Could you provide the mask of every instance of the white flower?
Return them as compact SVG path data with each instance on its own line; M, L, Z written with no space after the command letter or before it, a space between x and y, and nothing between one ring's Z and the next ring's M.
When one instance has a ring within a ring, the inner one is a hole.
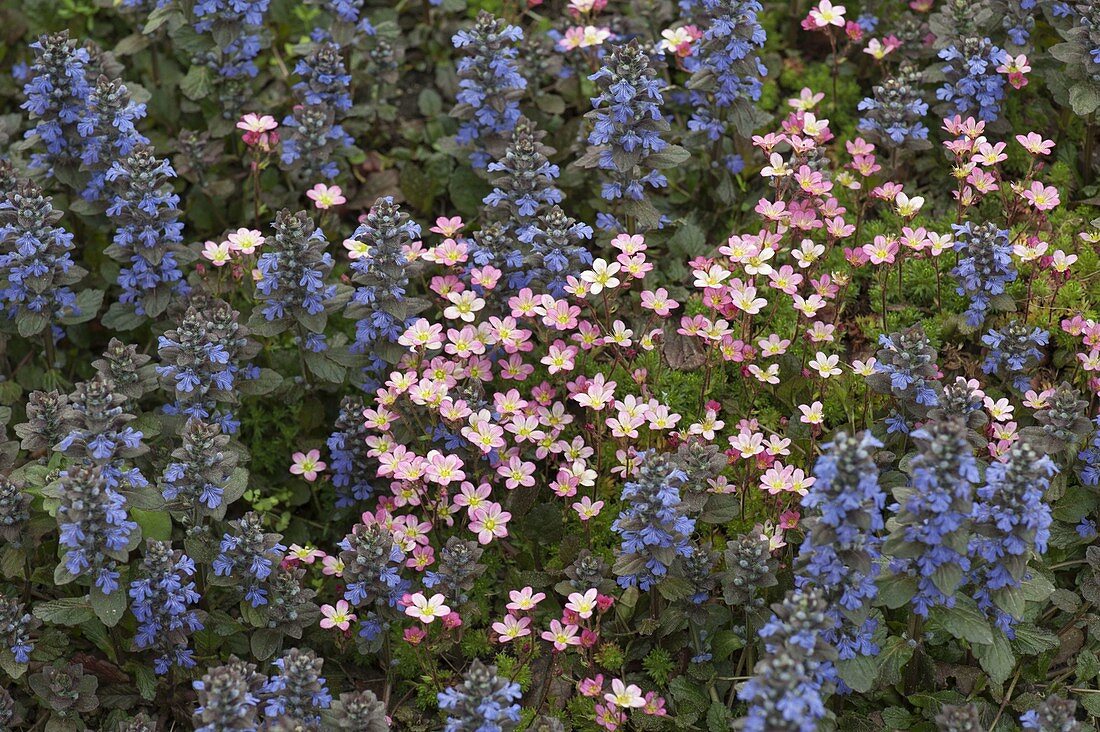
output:
M617 707L626 708L640 708L645 706L645 700L639 687L632 684L627 686L621 679L614 679L612 682L612 692L605 694L604 699Z
M838 366L839 356L834 354L829 356L824 353L819 351L809 363L810 366L816 370L823 379L833 376L841 374L842 370Z
M778 153L772 153L769 160L770 164L762 169L761 174L764 177L785 177L792 174L792 170L786 163L783 157Z
M591 617L597 605L596 599L598 593L597 589L593 588L583 593L576 592L569 595L566 608L577 613L580 618L586 619Z
M920 211L923 206L925 201L924 197L919 196L909 197L903 192L899 192L894 201L897 213L904 217L911 217L916 215Z
M405 608L405 614L415 618L425 623L431 623L435 619L447 616L451 611L449 607L444 604L446 598L441 594L435 594L429 599L422 593L415 593L409 599L411 604Z
M598 257L592 264L592 269L581 273L581 279L590 284L589 289L590 294L599 294L604 288L613 289L620 284L620 280L614 276L621 270L621 265L617 262L610 262Z
M825 27L829 25L840 27L844 27L844 16L846 12L845 6L839 5L835 6L828 0L820 0L819 4L809 12L809 16L814 22L817 27Z

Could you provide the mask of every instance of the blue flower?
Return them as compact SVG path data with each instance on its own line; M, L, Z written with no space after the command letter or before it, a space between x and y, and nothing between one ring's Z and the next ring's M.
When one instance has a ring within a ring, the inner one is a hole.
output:
M195 666L193 652L187 648L187 636L204 627L194 606L201 598L191 578L195 573L194 561L178 550L173 550L169 542L150 541L142 563L139 578L130 583L129 594L133 601L131 609L138 621L134 644L138 650L154 648L158 654L154 661L154 670L159 675L165 674L170 667L191 668Z
M1004 294L1008 284L1015 281L1018 275L1012 257L1012 248L1007 230L1002 230L990 223L975 226L968 222L962 225L953 225L955 240L954 248L958 256L958 263L951 273L958 281L957 293L970 297L970 303L965 315L967 324L972 327L982 326L993 299Z
M885 499L874 460L874 449L883 445L867 432L857 438L841 432L824 449L814 468L815 482L801 503L814 517L799 552L795 584L800 589L818 588L829 601L828 616L832 622L822 637L837 649L840 660L876 655L879 649L871 638L878 624L869 615L870 604L877 592L875 581L879 571L880 534L884 526L882 515ZM834 670L827 666L824 673L832 681L836 681Z
M681 502L679 488L688 476L666 456L648 452L641 455L638 469L634 479L624 485L621 497L626 506L612 525L612 530L620 535L622 543L614 568L618 584L623 587L635 586L646 592L667 575L671 561L674 557L690 557L693 552L690 539L695 527L695 521L687 516Z
M456 138L458 145L471 148L470 158L475 168L485 169L491 159L487 146L496 138L511 132L520 116L518 99L527 85L526 79L520 75L516 61L518 54L518 45L523 39L523 31L516 26L508 25L482 9L472 28L460 31L453 36L452 41L455 48L463 50L467 55L457 61L456 67L460 81L456 99L458 103L452 114L462 120Z
M1010 638L1014 636L1012 626L1020 619L1012 614L1016 603L1001 603L1002 592L1018 589L1029 576L1027 564L1032 553L1042 555L1046 551L1052 520L1050 507L1043 499L1051 479L1058 471L1052 460L1022 440L1013 445L1004 462L995 462L987 468L984 485L977 490L978 499L973 508L974 535L969 544L969 553L974 566L969 577L976 588L973 594L979 605Z
M892 558L890 572L915 576L918 590L912 599L913 611L923 617L935 606L954 607L954 595L970 566L967 550L973 497L980 476L978 464L968 440L968 429L960 417L951 417L928 425L911 433L919 449L909 464L909 485L895 491L898 502L889 507L895 514L893 531L885 548Z

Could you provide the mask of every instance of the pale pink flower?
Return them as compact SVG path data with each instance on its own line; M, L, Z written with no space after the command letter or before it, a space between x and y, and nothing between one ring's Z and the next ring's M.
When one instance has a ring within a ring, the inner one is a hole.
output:
M324 617L320 620L320 627L326 629L337 628L342 631L346 631L350 628L350 623L355 621L357 618L356 614L350 611L350 607L347 601L342 599L337 601L335 606L326 604L322 606L321 612Z
M329 186L322 183L318 183L306 193L307 198L313 201L316 209L325 210L346 203L346 199L340 186Z
M327 467L326 463L320 460L320 451L316 449L312 449L308 453L296 452L292 455L292 464L288 471L292 474L300 475L307 481L312 482L316 480L318 473L322 471Z

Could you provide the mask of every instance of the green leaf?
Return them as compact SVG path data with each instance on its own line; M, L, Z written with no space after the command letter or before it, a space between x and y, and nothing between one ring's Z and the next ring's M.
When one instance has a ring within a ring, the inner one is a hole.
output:
M157 679L153 671L150 667L139 664L130 664L127 669L133 674L136 687L141 697L151 702L156 696Z
M22 311L16 317L16 322L19 335L25 338L29 338L37 335L49 324L49 320L45 315L28 311Z
M715 661L722 661L731 656L734 651L744 648L745 644L744 639L735 633L729 630L720 630L715 635L712 642L712 650Z
M97 617L108 627L114 627L122 618L127 606L126 591L120 587L108 596L96 587L92 587L89 592L91 607Z
M877 580L878 590L875 603L884 605L892 610L905 606L916 593L917 587L915 580L909 577L898 575L883 575Z
M78 294L76 303L79 313L61 319L61 322L66 325L72 325L87 322L93 320L96 316L101 308L104 296L104 291L97 289L85 289Z
M1015 627L1015 637L1012 644L1019 653L1026 655L1036 655L1059 648L1061 644L1059 637L1050 631L1042 629L1030 624L1020 624Z
M1079 81L1070 88L1069 101L1074 113L1080 116L1087 116L1095 112L1100 105L1100 91L1093 85L1086 81Z
M172 533L172 525L171 518L167 511L159 510L148 510L133 508L131 512L132 519L141 527L143 538L161 541L170 541Z
M310 371L319 378L329 383L338 384L342 384L344 380L346 369L328 358L325 353L317 353L306 351L304 354L305 361Z
M187 74L180 82L180 91L188 98L194 101L198 101L209 95L213 88L212 72L210 68L201 64L191 64Z
M420 113L424 117L435 117L441 114L443 105L441 95L431 87L425 87L420 91L417 102Z
M259 373L257 379L242 379L237 382L237 389L240 394L251 396L259 396L271 393L282 384L283 380L282 376L274 370L267 368L262 368Z
M710 706L706 716L706 720L708 732L728 732L731 726L733 720L732 713L721 701L713 701Z
M134 330L146 322L146 317L136 314L132 305L125 304L120 302L114 302L101 319L101 324L109 330L122 331Z
M871 690L874 686L879 669L874 659L866 656L857 656L856 658L837 661L836 665L837 671L841 679L856 692L865 693Z
M258 661L263 661L273 657L278 650L282 643L283 634L278 630L266 628L261 628L253 632L250 641L250 646L253 654Z
M988 674L991 680L997 684L1002 684L1009 678L1015 666L1016 658L1007 639L999 632L994 638L992 643L983 645L972 644L972 651L979 661L981 666Z
M77 598L64 598L42 602L35 604L32 611L33 615L44 622L56 625L75 626L93 619L95 615L86 596Z
M973 644L983 644L988 645L993 643L994 637L986 618L968 598L958 597L954 608L935 608L931 614L931 618L946 631L955 637Z
M1095 653L1089 650L1085 650L1080 652L1077 658L1076 668L1077 684L1088 685L1100 674L1100 660Z
M883 642L879 657L879 681L885 685L893 685L900 682L902 671L913 656L914 649L907 640L896 636L891 636Z
M28 664L24 663L19 663L12 652L7 647L0 647L0 670L2 670L13 680L19 679L28 669Z

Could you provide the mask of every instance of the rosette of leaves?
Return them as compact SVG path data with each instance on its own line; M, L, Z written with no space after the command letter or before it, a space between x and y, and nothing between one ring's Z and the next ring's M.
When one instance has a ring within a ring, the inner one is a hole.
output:
M584 592L591 588L596 588L603 594L609 594L615 591L616 586L614 581L608 577L608 565L601 557L587 549L583 549L578 553L576 558L564 571L567 580L556 584L554 589L565 597L574 592Z
M1100 6L1089 0L1079 0L1070 4L1075 13L1056 24L1062 42L1051 47L1050 54L1063 64L1057 67L1058 73L1047 74L1046 81L1059 104L1068 104L1077 115L1088 118L1100 108L1100 64L1096 63L1097 51L1100 47Z
M936 421L952 418L960 418L967 429L967 438L978 451L985 450L988 441L982 433L989 420L988 414L984 409L984 393L978 388L976 380L969 380L964 377L956 377L955 381L944 386L939 401L939 405L928 412L928 419Z
M221 732L255 730L259 727L260 701L263 695L262 689L267 680L265 676L258 672L255 665L232 655L227 663L211 668L201 679L191 682L197 694L197 705L194 712L193 721L196 732Z
M958 42L965 36L978 34L993 25L994 15L988 3L978 0L947 0L939 5L928 21L930 31L935 37L935 47L939 49Z
M396 343L408 320L429 305L424 299L408 297L406 292L410 276L416 272L416 265L408 261L403 248L420 235L421 229L393 199L387 196L376 199L365 219L350 238L367 246L367 253L352 261L350 275L356 289L345 309L345 316L356 321L356 333L352 351L359 353L368 353L388 363L396 363L408 350Z
M297 349L311 372L319 378L336 383L343 382L345 367L335 359L325 334L328 316L345 305L352 293L349 287L329 282L334 264L323 233L306 211L291 212L284 209L278 212L272 226L276 234L268 239L256 265L262 276L257 285L257 297L263 303L253 313L249 321L249 328L259 335L273 337L289 330L295 333Z
M872 391L893 397L898 409L912 420L924 419L930 408L938 406L942 388L936 353L920 324L893 333L880 335L874 373L866 377L866 382Z
M29 396L25 408L27 421L15 426L15 432L21 439L20 447L33 455L48 451L72 430L75 413L69 403L68 395L55 391L34 391Z
M259 607L243 602L241 606L242 618L254 628L250 640L250 646L253 654L257 659L264 660L273 656L283 645L285 638L301 639L305 629L315 626L320 618L320 609L314 601L317 592L306 584L306 573L304 568L279 564L264 582L268 601Z
M719 574L723 599L727 605L755 614L765 607L763 591L778 584L776 573L778 562L772 556L769 539L760 533L740 534L727 544L723 554L723 571Z
M429 571L425 577L424 584L441 592L449 599L461 604L469 600L468 594L473 588L476 581L485 571L487 566L479 561L484 553L484 548L474 541L461 539L452 535L440 551L435 571Z
M1054 389L1054 393L1047 398L1045 406L1035 412L1034 416L1038 425L1023 428L1020 434L1040 451L1049 454L1065 453L1066 463L1070 462L1083 441L1092 431L1092 424L1087 415L1088 402L1080 398L1081 394L1068 383L1064 382Z
M138 346L125 344L117 338L112 338L102 357L92 362L92 367L99 373L111 379L117 392L125 396L132 405L157 387L157 378L151 356L138 352Z
M0 476L0 541L16 546L21 545L26 526L31 517L30 508L33 498L30 493L23 491L20 485L5 476Z
M322 714L331 729L341 730L343 732L386 732L390 729L385 706L372 691L344 692L333 701L330 709Z
M559 175L559 168L547 159L556 152L542 141L547 134L524 116L516 122L511 141L501 159L489 164L488 168L494 188L483 200L483 205L490 219L502 222L517 236L522 236L535 225L538 218L549 206L560 204L565 195L553 184Z
M923 120L928 110L928 104L923 100L920 89L922 78L920 71L910 63L904 61L896 74L887 78L880 84L873 86L873 97L864 98L857 107L866 114L859 121L858 128L874 142L889 149L927 150L933 147L927 138L929 131Z
M67 664L57 662L28 677L28 684L31 690L51 714L45 728L62 732L77 731L87 729L83 716L99 708L100 702L97 694L98 686L98 677L84 672L83 665L79 663Z
M188 517L192 525L197 524L202 516L210 516L218 520L224 518L227 506L242 496L247 486L247 471L237 467L239 456L231 443L231 437L223 432L218 424L209 424L191 417L182 430L182 445L171 452L171 462L166 466L161 479L160 489L168 510Z
M684 512L706 523L721 524L730 520L740 511L735 495L714 493L711 489L711 481L717 478L728 464L728 458L718 445L712 444L697 438L692 438L680 444L668 459L686 475L680 487L680 496Z

